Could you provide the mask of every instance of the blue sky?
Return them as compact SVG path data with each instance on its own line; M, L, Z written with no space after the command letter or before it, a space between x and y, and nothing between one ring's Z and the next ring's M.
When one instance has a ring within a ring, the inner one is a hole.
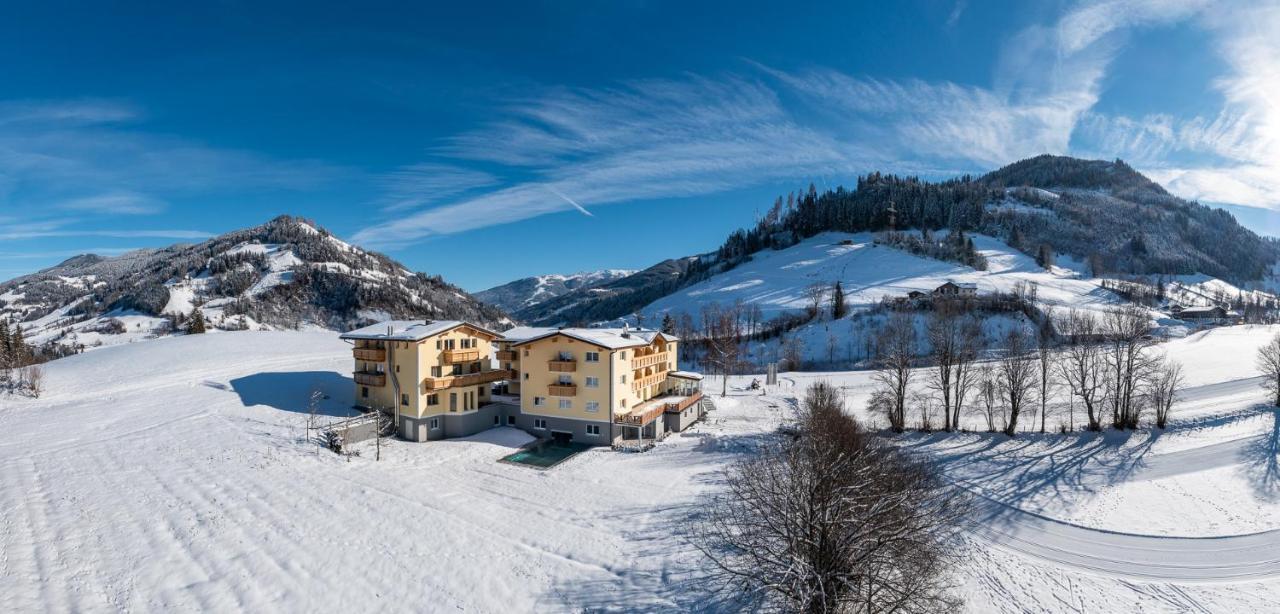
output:
M358 8L314 4L208 3L197 8L154 5L103 9L57 3L0 6L0 279L30 272L82 252L109 253L199 239L288 213L310 217L339 236L475 290L526 275L603 268L642 268L665 258L711 250L730 230L747 224L781 192L850 182L870 169L937 177L983 171L1042 152L1125 159L1181 196L1230 206L1250 227L1276 233L1280 203L1280 3L1185 0L998 2L911 0L891 3L808 3L570 2L366 4Z

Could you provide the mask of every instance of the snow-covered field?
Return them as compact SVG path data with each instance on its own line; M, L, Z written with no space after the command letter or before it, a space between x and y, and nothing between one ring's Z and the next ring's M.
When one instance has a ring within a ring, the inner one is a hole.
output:
M733 378L709 420L641 455L593 449L545 472L496 462L530 439L522 432L501 427L469 439L419 444L391 442L377 463L368 444L349 460L300 442L311 390L327 394L320 411L333 420L350 412L349 349L331 333L231 332L161 339L103 349L47 364L48 391L41 399L0 396L0 601L8 611L199 610L293 611L302 609L461 611L705 610L712 605L698 579L704 564L683 538L688 520L717 485L718 470L747 453L783 421L809 381L837 383L859 419L870 382L867 373L788 373L766 394L746 391L747 378ZM938 459L949 479L982 494L981 523L967 538L973 547L959 577L969 612L1274 612L1280 596L1280 429L1251 364L1254 349L1279 328L1233 327L1178 339L1162 347L1186 365L1191 387L1166 433L1071 435L908 434L900 443Z

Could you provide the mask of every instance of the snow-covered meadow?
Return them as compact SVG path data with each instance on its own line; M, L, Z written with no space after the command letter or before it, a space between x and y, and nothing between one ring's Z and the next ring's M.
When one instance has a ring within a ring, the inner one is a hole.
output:
M716 605L698 580L704 565L683 535L726 464L747 455L785 419L808 383L823 379L841 387L851 410L868 425L877 419L862 410L871 382L866 372L789 373L763 394L746 389L751 376L733 379L708 421L640 455L591 450L545 472L496 462L530 439L522 432L500 427L470 439L418 444L391 442L376 463L368 443L350 460L301 442L310 392L327 394L319 409L331 420L351 412L350 350L330 332L230 332L159 339L98 350L47 364L47 392L40 399L0 396L0 594L9 611L194 610L294 611L304 609L462 611L707 610ZM1168 431L1063 435L907 434L900 443L937 459L951 480L983 497L958 587L970 612L1268 611L1280 600L1280 427L1259 386L1251 355L1278 327L1232 327L1200 333L1161 346L1186 366L1190 386Z

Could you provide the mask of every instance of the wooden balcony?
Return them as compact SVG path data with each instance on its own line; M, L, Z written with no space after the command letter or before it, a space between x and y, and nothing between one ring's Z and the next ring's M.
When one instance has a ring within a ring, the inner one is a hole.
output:
M423 380L424 389L431 391L449 388L478 385L508 379L512 372L504 369L483 371L478 373L445 376L439 377L428 377Z
M446 349L443 353L443 362L451 364L455 363L470 362L479 360L480 356L478 349Z
M553 372L576 372L576 360L556 360L550 360L548 364L549 370Z
M657 373L634 380L632 384L633 391L638 392L650 386L663 382L668 374L665 370Z
M386 358L386 350L381 348L353 348L353 355L356 360L360 360L372 362L385 362Z
M679 413L700 401L703 396L703 393L699 391L691 395L676 403L667 403L663 406L666 412Z
M657 353L643 356L635 357L631 360L631 368L634 370L656 365L664 365L669 362L670 356L670 352L659 352Z
M518 352L513 350L500 350L496 352L496 356L497 360L504 361L514 361L518 359Z
M386 373L362 371L355 371L353 375L355 382L362 385L381 387L386 385Z
M615 423L638 426L642 426L650 422L662 414L666 411L665 406L660 404L643 412L636 413L633 408L632 413L624 414L615 414Z
M550 396L571 397L576 395L577 388L576 384L553 384L548 386L548 393Z

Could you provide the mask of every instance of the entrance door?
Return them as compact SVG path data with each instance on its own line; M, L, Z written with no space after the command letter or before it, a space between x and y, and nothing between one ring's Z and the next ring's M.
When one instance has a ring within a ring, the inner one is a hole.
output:
M570 443L572 439L572 433L560 431L552 431L552 436L553 442L557 444L566 445Z
M450 408L449 408L451 412L457 412L457 397L456 393L450 393Z

